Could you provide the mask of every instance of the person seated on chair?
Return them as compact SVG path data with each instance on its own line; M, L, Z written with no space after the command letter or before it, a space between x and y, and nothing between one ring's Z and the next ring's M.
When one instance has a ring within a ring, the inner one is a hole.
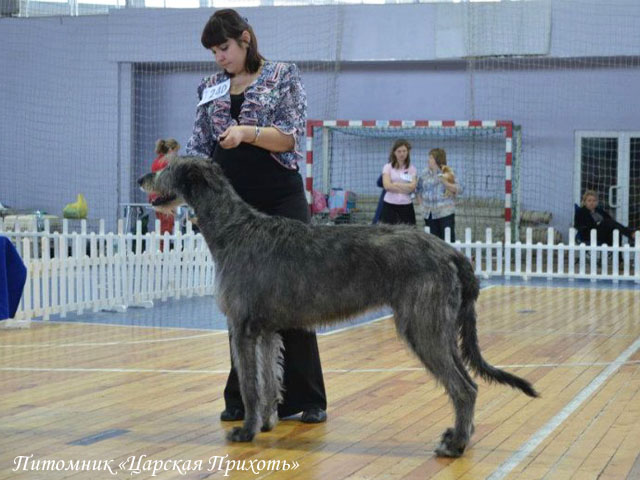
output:
M592 190L586 190L583 195L580 207L575 210L574 225L578 232L579 238L586 243L590 243L590 231L594 228L597 232L597 244L613 245L613 230L619 230L621 234L629 238L632 246L634 242L632 230L617 222L602 208L598 206L598 194Z

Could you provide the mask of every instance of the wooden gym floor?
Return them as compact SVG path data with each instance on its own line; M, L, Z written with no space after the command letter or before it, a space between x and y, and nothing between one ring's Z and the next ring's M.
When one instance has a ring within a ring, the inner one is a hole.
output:
M479 337L484 356L490 362L531 380L543 396L535 400L503 386L481 382L475 418L476 431L464 456L456 460L436 458L432 452L441 433L453 423L453 411L443 391L398 341L390 317L319 336L329 407L327 424L305 425L296 420L284 420L271 432L258 435L252 444L227 444L223 436L232 424L221 424L217 417L223 407L222 392L229 365L227 332L96 324L35 322L29 330L0 330L0 479L118 478L225 478L225 467L231 467L226 478L373 479L640 479L640 289L552 288L545 286L495 286L482 290L479 303ZM268 461L285 461L296 469L274 471L265 469ZM84 471L76 462L95 462L102 470ZM130 457L142 472L131 475L132 460L120 468ZM209 458L225 458L210 471ZM20 455L29 460L18 464ZM112 471L103 469L108 460Z

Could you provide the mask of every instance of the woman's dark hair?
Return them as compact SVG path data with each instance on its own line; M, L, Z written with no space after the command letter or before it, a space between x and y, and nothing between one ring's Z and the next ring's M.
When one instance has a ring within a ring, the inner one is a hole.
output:
M254 73L258 71L264 58L259 52L257 39L253 30L245 18L241 16L234 9L222 9L215 12L210 18L204 28L201 37L201 43L207 49L217 46L231 39L236 41L240 44L244 43L241 38L243 32L248 31L250 35L245 63L246 70L250 73Z
M395 151L402 146L406 147L408 151L407 156L405 163L405 168L408 168L410 165L410 157L411 145L409 141L405 139L397 139L394 143L391 149L389 157L389 162L392 166L392 168L396 169L399 167L398 162L395 155Z

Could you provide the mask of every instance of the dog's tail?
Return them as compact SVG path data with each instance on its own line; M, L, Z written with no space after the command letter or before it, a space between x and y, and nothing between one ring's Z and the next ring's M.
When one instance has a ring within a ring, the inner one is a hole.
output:
M479 347L477 335L475 304L479 294L479 283L474 274L472 264L461 254L454 257L462 287L462 302L458 319L461 342L462 357L469 366L481 377L487 381L505 384L518 389L532 397L538 397L538 394L529 382L519 377L494 367L486 362L482 356Z

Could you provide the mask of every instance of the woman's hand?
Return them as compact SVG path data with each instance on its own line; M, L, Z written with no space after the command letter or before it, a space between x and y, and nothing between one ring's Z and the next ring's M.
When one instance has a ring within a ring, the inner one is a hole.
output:
M237 147L240 143L245 142L249 143L255 135L253 132L253 128L249 128L245 126L236 126L238 125L227 128L219 137L219 144L222 148L229 149Z
M219 144L222 148L229 149L237 147L240 143L244 142L264 149L273 152L286 152L295 149L295 140L292 134L285 134L273 127L258 127L259 133L255 126L235 125L226 129L219 137Z

